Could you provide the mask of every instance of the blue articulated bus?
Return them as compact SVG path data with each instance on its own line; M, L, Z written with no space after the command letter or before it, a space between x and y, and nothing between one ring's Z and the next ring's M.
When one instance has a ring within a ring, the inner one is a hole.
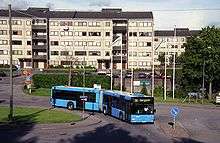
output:
M50 99L51 104L55 107L62 107L66 108L70 110L77 109L82 109L96 111L100 111L100 90L95 88L74 87L59 86L53 86L51 90L51 101ZM85 97L87 98L84 98Z
M155 112L154 107L154 98L150 96L144 96L143 94L137 93L129 94L131 93L116 91L104 91L103 94L103 105L102 110L104 114L107 114L115 117L128 122L135 123L154 123L155 118L154 113Z
M54 86L51 90L51 98L50 103L55 107L62 107L66 108L70 110L77 109L83 109L93 111L97 111L102 112L106 115L109 115L118 118L118 119L132 123L153 123L155 119L154 112L155 112L154 107L154 98L150 96L145 96L139 93L135 93L131 94L127 92L114 91L108 90L102 90L95 88L74 87L58 86ZM86 97L86 100L83 98Z

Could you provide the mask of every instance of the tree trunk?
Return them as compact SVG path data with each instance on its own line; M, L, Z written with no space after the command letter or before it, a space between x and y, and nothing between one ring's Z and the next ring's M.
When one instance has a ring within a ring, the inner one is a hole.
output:
M209 84L209 90L208 99L210 100L212 97L212 81L210 81Z

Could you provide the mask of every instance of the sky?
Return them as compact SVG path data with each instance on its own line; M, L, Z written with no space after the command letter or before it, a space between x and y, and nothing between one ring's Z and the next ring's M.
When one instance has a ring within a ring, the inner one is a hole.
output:
M13 9L26 9L29 7L48 7L53 10L73 10L86 11L90 10L95 11L99 11L103 8L122 8L123 11L152 11L154 16L155 24L155 29L173 29L174 25L181 28L200 29L203 27L215 25L215 26L220 27L220 0L0 0L0 8L7 8L8 3L11 3Z

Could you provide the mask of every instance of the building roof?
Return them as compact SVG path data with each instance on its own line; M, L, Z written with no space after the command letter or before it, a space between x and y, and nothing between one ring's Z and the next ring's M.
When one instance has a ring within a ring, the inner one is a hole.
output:
M180 36L180 37L184 36L182 37L195 35L199 34L200 30L190 30L187 28L176 28L176 36ZM174 36L175 32L174 34L174 30L156 30L155 32L155 36L163 36L161 37L166 36L164 37Z
M13 11L12 13L12 17L32 17L47 18L45 17L52 18L78 18L105 19L153 19L153 13L151 12L122 12L122 9L102 9L102 11L98 12L89 11L85 12L81 11L51 11L47 8L29 8L26 10L21 10ZM0 10L0 16L4 17L8 17L8 10Z

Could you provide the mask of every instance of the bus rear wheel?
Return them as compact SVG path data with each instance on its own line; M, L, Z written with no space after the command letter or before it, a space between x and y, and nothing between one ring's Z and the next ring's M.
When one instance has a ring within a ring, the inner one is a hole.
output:
M74 108L74 104L72 102L68 102L67 107L68 110L73 110Z
M123 120L123 114L121 112L119 115L119 119L122 120Z

